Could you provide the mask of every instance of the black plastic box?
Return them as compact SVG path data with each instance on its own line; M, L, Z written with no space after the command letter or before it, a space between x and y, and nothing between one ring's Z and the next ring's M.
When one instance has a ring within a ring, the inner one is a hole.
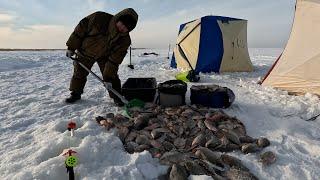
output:
M155 78L128 78L126 82L123 84L122 89L122 93L127 100L129 101L133 99L137 99L141 100L145 102L153 102L156 93L157 87L157 83Z

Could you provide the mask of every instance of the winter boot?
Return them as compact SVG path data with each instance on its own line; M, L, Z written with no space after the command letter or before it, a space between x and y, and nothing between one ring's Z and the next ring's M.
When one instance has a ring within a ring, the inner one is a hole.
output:
M73 92L71 92L71 96L64 101L67 103L73 103L81 99L81 93Z

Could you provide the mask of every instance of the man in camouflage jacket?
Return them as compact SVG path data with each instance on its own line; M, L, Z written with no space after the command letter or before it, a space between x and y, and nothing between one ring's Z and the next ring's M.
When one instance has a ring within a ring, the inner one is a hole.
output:
M66 44L68 48L66 55L71 58L75 53L77 51L78 60L87 67L91 69L94 63L97 62L103 76L103 80L111 83L113 88L121 94L121 83L118 74L118 67L122 62L127 52L127 50L131 43L129 32L135 28L138 20L138 14L131 8L127 8L115 15L113 15L103 12L98 11L82 19L71 34ZM80 99L89 73L77 63L74 63L74 71L70 85L71 96L65 100L68 103L72 103ZM122 105L121 100L111 92L109 91L110 97L114 99L114 102L118 105Z

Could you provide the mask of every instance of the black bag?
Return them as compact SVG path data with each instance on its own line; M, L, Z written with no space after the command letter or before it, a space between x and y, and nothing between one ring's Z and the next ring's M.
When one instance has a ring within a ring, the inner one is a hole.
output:
M235 95L232 90L226 87L222 87L217 85L201 85L197 86L193 85L190 89L191 93L190 100L191 100L191 104L198 104L209 107L216 108L227 108L233 103L235 99Z

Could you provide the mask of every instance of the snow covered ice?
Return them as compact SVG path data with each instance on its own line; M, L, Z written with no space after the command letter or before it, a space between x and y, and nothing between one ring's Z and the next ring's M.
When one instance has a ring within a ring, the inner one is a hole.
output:
M64 51L35 51L29 52L17 51L15 52L0 52L0 141L0 179L67 179L68 175L64 163L64 158L61 154L63 150L70 147L77 152L79 159L79 164L75 169L76 178L81 179L155 179L166 172L167 167L162 165L146 151L141 153L129 154L125 152L121 142L113 130L108 132L94 121L95 117L110 112L116 112L120 110L114 106L103 86L89 74L88 80L82 100L78 103L71 105L65 104L64 100L69 94L68 87L72 72L72 61L65 57ZM248 168L260 179L320 179L320 117L314 121L304 121L320 113L319 97L309 94L302 96L289 96L287 92L267 87L260 86L256 82L262 78L282 51L282 49L250 49L250 56L255 68L254 72L246 73L201 74L201 84L213 83L228 87L236 93L236 99L233 105L224 111L229 115L236 116L245 124L248 134L253 137L265 137L271 140L271 145L263 151L273 151L277 156L277 161L269 167L264 167L258 161L258 154L243 154L239 152L230 153L239 157ZM170 63L166 51L153 49L153 52L160 53L160 56L139 56L142 52L150 50L134 50L132 59L135 69L127 68L129 57L127 56L124 63L120 66L119 75L123 83L128 77L155 77L159 83L173 78L178 71L169 67ZM71 138L66 127L70 119L76 121L77 125L75 136ZM207 176L191 176L190 179L211 179ZM96 64L92 70L100 74Z

